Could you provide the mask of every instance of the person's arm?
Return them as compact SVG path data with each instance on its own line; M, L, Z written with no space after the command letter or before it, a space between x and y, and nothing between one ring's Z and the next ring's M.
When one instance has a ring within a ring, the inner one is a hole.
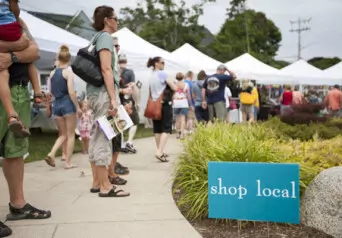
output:
M236 78L236 74L232 71L231 71L227 68L226 67L226 71L229 73L233 80L237 79Z
M63 70L64 72L62 73L66 75L68 91L70 97L74 104L77 111L80 111L79 103L78 102L76 93L74 87L74 75L72 71L68 69L67 70Z
M101 69L104 80L105 85L110 99L111 101L115 101L116 100L114 86L115 88L114 81L114 75L112 67L112 54L110 50L108 49L101 49L100 53L99 51L99 56L101 65Z
M193 106L192 105L192 99L190 91L190 87L188 85L187 87L187 98L188 96L189 107Z

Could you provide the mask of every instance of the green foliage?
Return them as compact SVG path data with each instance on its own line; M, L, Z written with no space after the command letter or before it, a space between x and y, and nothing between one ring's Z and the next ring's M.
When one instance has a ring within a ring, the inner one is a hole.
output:
M124 16L120 25L128 28L149 42L165 50L172 51L187 43L199 48L203 38L208 37L208 30L203 26L198 24L198 19L203 13L203 6L206 2L210 2L214 0L202 0L201 3L188 7L184 0L181 0L179 4L172 0L145 0L144 4L139 3L135 9L130 8L128 7L121 9L120 13Z
M341 59L337 57L332 58L316 57L311 59L307 62L314 66L322 70L326 69L342 61L341 60Z
M265 124L249 126L243 125L236 125L216 124L215 126L207 127L200 125L191 139L188 139L185 143L184 153L180 157L179 161L176 166L175 175L174 188L180 191L179 206L187 211L187 217L190 219L198 219L207 217L208 211L208 167L207 165L209 161L257 162L282 163L296 163L300 164L300 181L301 193L305 188L316 175L323 170L330 167L342 164L342 137L337 137L329 141L323 141L315 140L308 142L295 141L287 139L287 137L279 138L279 135Z
M294 125L294 126L281 122L279 118L275 117L263 123L264 126L273 130L276 134L278 138L283 139L289 139L305 141L311 140L316 137L323 139L331 139L337 136L342 134L342 119L331 119L327 122L323 124L320 123L316 124L312 124L306 125L308 124Z
M282 38L281 33L273 21L269 20L264 13L251 10L247 10L241 13L237 13L233 18L228 18L213 42L210 46L210 52L211 56L222 62L226 62L248 52L247 35L247 30L249 36L250 54L251 54L262 61L269 64L273 62L273 58L278 50Z

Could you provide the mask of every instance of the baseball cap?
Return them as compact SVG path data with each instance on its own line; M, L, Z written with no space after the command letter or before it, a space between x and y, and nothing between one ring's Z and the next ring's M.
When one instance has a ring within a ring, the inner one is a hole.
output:
M120 54L118 58L120 62L121 61L127 61L127 56L124 54Z
M218 66L217 69L218 70L225 70L226 68L226 66L222 64Z

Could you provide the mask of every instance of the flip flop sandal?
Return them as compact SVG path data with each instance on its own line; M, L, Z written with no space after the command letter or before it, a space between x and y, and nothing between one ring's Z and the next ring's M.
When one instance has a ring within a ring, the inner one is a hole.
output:
M118 176L116 177L109 177L109 182L110 180L111 184L116 185L123 185L127 184L127 180L124 179Z
M56 167L55 161L49 156L45 156L47 157L44 159L47 164L52 167Z
M114 187L107 193L99 193L99 197L127 197L131 195L128 193L126 193L122 190L117 190L116 192L116 187Z
M36 219L46 219L51 217L51 212L38 209L34 207L27 203L24 207L19 209L15 208L9 204L10 214L7 215L7 220L13 221L17 220L32 219L38 220Z
M28 137L31 135L29 131L22 123L18 117L19 116L12 115L8 117L8 125L9 129L13 134L15 138L23 138ZM12 117L14 119L16 119L11 121Z
M12 230L7 226L3 223L1 221L0 224L0 237L6 237L11 235L12 234Z
M169 155L165 153L163 153L163 155L165 158L169 157Z
M91 188L90 191L92 193L99 193L100 192L100 188Z
M72 164L69 166L64 167L64 169L69 170L69 169L73 169L79 167L76 165Z
M156 156L157 159L162 162L165 163L165 162L169 162L165 157L164 155L160 156Z

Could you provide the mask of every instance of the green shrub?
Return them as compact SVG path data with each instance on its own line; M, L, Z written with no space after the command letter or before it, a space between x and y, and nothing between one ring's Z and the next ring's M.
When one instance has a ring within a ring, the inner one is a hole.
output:
M265 126L273 129L278 138L285 139L285 138L290 139L305 141L312 140L316 136L322 139L330 139L342 134L342 119L330 119L324 124L319 123L317 124L313 123L308 125L304 124L293 125L293 126L282 122L279 118L274 117L267 121L262 123Z
M283 163L296 163L300 164L300 182L301 192L318 173L326 168L341 164L342 148L336 148L342 141L340 137L335 138L332 142L333 147L330 146L330 141L316 141L304 142L289 140L280 140L278 135L264 124L251 126L243 125L236 125L216 124L215 126L207 127L200 125L193 136L185 142L184 152L181 156L176 166L175 175L174 188L180 191L180 196L178 201L178 205L187 211L187 217L190 219L202 218L207 217L208 211L208 161L256 162Z

